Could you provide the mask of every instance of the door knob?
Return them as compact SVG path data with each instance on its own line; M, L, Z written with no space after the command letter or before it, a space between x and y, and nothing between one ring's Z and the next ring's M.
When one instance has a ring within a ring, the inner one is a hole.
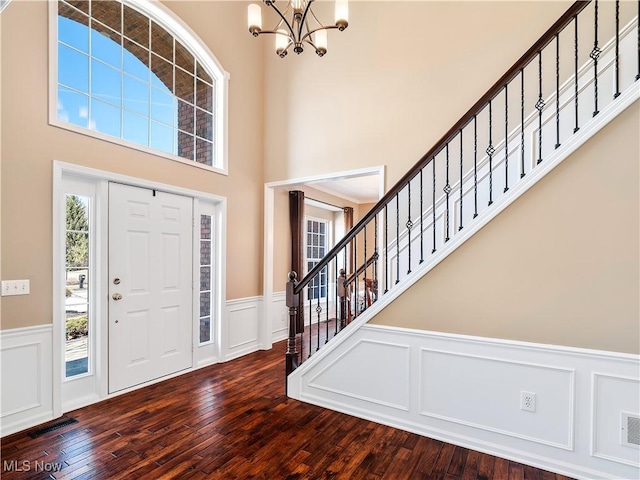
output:
M122 295L118 293L114 293L112 296L113 300L117 301L122 299Z

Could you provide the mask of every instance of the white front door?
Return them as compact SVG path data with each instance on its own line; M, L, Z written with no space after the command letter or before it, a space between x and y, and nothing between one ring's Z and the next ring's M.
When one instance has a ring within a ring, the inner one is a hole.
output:
M109 183L109 392L114 392L192 367L192 298L192 250L193 198L114 183Z

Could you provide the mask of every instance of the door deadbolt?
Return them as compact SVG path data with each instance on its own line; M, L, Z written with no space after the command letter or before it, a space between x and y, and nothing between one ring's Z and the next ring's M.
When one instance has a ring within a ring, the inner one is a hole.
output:
M114 278L113 282L115 285L119 285L121 281L119 278Z
M115 293L112 295L112 299L116 301L120 300L122 299L122 295L118 293Z

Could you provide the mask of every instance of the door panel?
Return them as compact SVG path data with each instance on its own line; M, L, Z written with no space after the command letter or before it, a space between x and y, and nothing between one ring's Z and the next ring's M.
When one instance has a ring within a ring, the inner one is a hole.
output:
M109 391L113 392L192 367L192 198L112 183L109 189Z

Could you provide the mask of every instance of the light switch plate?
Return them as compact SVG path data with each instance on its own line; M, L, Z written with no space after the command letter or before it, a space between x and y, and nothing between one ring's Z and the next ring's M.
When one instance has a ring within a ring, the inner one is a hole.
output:
M24 295L28 295L30 292L30 280L7 280L2 282L2 296Z

